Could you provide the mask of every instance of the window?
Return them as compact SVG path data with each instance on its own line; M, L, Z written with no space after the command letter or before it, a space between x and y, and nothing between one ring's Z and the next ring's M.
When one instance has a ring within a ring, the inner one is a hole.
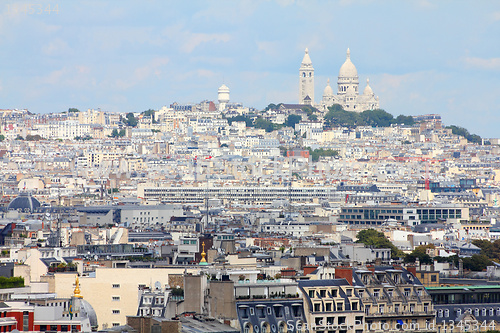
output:
M371 306L367 305L365 307L365 315L369 315L370 311L370 307Z
M337 303L337 311L343 311L343 303Z
M379 305L379 313L382 314L384 313L384 305Z
M321 311L321 304L319 303L315 303L314 306L314 311L317 312Z
M341 325L345 325L346 323L346 317L341 316L343 317L338 317L338 323L339 327Z
M353 311L357 311L358 309L358 303L357 302L353 302L352 305L352 309Z
M399 313L400 309L400 305L399 304L395 304L394 307L394 311L395 313Z
M437 275L433 275L435 274L431 275L431 282L437 282Z
M324 297L322 298L326 297L326 290L320 290L320 297Z
M112 288L120 288L120 284L112 284Z
M117 323L115 322L111 324L113 325L111 326L115 327L120 326L120 323Z
M250 308L250 312L249 310L250 314L250 315L254 315L255 314L254 309L255 308Z
M445 309L444 314L445 317L449 317L449 309Z
M309 292L308 293L310 298L314 298L315 296L315 291L313 290L309 290Z
M240 307L239 312L240 312L240 316L245 319L248 318L248 308L244 307Z
M115 314L120 314L120 310L112 310L112 313Z
M325 311L329 312L332 311L332 303L326 303L325 306L325 308L326 306Z
M120 296L112 296L112 301L120 301Z

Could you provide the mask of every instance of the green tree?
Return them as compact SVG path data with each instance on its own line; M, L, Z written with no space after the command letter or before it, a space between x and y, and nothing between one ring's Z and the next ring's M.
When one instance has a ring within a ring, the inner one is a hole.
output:
M276 104L272 103L271 103L263 110L265 111L272 110L276 110L280 108L283 103Z
M110 136L111 137L113 138L124 137L126 132L125 129L122 129L118 131L118 129L113 129Z
M321 157L336 156L338 155L338 151L330 149L325 149L321 148L313 150L309 147L308 148L312 161L315 162L319 161L320 156Z
M254 125L255 128L265 129L266 132L272 132L274 129L274 125L272 122L265 119L261 117L259 117L255 120Z
M0 142L5 140L5 136L2 134L0 134Z
M36 135L27 135L26 138L27 141L39 141L44 139L39 135L38 134Z
M372 246L375 248L384 248L391 249L391 258L397 258L401 257L404 255L401 250L398 249L390 240L386 238L384 234L374 229L366 229L360 231L357 235L357 243L362 243L367 246Z
M478 135L474 134L470 134L467 129L455 125L451 125L446 127L446 128L451 129L453 134L456 135L461 136L468 140L468 142L474 143L477 144L481 144L482 142L482 138Z
M9 278L2 276L0 276L0 289L11 288L17 288L24 287L24 278L20 277L9 277Z
M486 240L474 240L473 239L472 244L480 248L481 250L481 254L482 254L495 261L500 262L500 240L496 240L493 242Z
M431 244L427 245L422 245L417 247L409 254L405 256L404 260L408 263L413 263L418 259L421 264L431 264L433 263L433 259L427 254L427 249L435 248L435 246Z
M227 118L227 120L230 126L233 122L245 121L244 122L246 123L246 127L253 127L253 121L251 118L244 116L240 115L238 116Z
M68 111L68 113L75 113L80 112L80 110L76 108L69 108Z
M492 261L486 256L482 254L478 254L480 255L473 255L469 258L470 257L463 258L463 265L464 269L468 269L472 271L481 271L485 270L487 266L489 266L493 265Z
M151 117L152 121L152 123L158 123L155 118L155 112L157 112L153 109L149 109L142 112L141 111L141 115L145 116L146 117Z
M126 119L123 121L125 122L127 126L134 127L136 127L138 122L138 121L133 114L134 113L127 113L126 115Z
M415 124L415 122L412 116L408 116L400 115L396 117L395 122L397 124L411 125Z
M15 139L16 140L24 140L24 139L21 135L17 135Z
M301 116L293 114L291 114L287 117L286 124L289 127L295 128L295 125L301 121Z

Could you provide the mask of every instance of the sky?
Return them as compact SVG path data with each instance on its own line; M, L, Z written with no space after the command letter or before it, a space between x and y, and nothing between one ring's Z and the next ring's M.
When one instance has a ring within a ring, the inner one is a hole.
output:
M368 77L373 91L380 99L380 107L393 115L440 114L445 125L456 124L484 137L500 137L500 2L496 0L469 1L457 0L374 1L366 0L266 0L205 0L201 1L103 0L93 1L59 0L16 1L0 0L0 109L25 108L34 113L62 112L73 106L83 111L92 107L111 112L136 112L158 108L176 102L183 104L217 99L217 89L224 82L231 90L231 101L260 109L271 103L298 103L300 64L307 46L315 69L315 101L319 102L329 77L335 92L338 72L345 59L347 47L351 52L351 59L359 72L361 92Z

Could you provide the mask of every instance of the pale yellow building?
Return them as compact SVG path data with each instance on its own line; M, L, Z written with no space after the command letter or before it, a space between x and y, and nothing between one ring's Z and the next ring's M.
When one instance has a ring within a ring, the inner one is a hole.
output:
M172 276L180 276L185 273L195 273L198 271L195 267L187 269L183 267L174 268L97 268L94 276L80 276L80 285L81 293L88 302L93 306L96 311L100 328L117 326L126 324L126 316L132 316L137 314L138 304L138 288L141 286L147 286L154 285L158 282L164 287L172 282ZM55 273L54 275L44 276L41 280L49 283L49 292L56 292L58 297L71 297L74 288L75 274L71 273ZM176 285L180 282L175 282Z

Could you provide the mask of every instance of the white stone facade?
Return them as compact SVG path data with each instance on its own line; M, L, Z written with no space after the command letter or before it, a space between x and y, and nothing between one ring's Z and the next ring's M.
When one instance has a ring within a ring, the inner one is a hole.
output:
M308 53L308 49L306 47L304 57L302 61L301 66L299 70L300 79L299 96L299 104L310 105L314 105L314 69L312 65L312 62L310 58Z
M328 80L327 85L324 90L321 102L318 104L314 104L314 70L307 48L300 69L300 87L299 104L315 105L319 110L326 111L328 107L337 104L342 105L345 111L361 112L367 110L379 109L379 98L375 96L367 79L367 84L362 94L359 93L359 77L356 68L350 58L350 49L347 50L346 60L340 69L337 82L338 86L338 91L336 96L330 84L330 80Z

